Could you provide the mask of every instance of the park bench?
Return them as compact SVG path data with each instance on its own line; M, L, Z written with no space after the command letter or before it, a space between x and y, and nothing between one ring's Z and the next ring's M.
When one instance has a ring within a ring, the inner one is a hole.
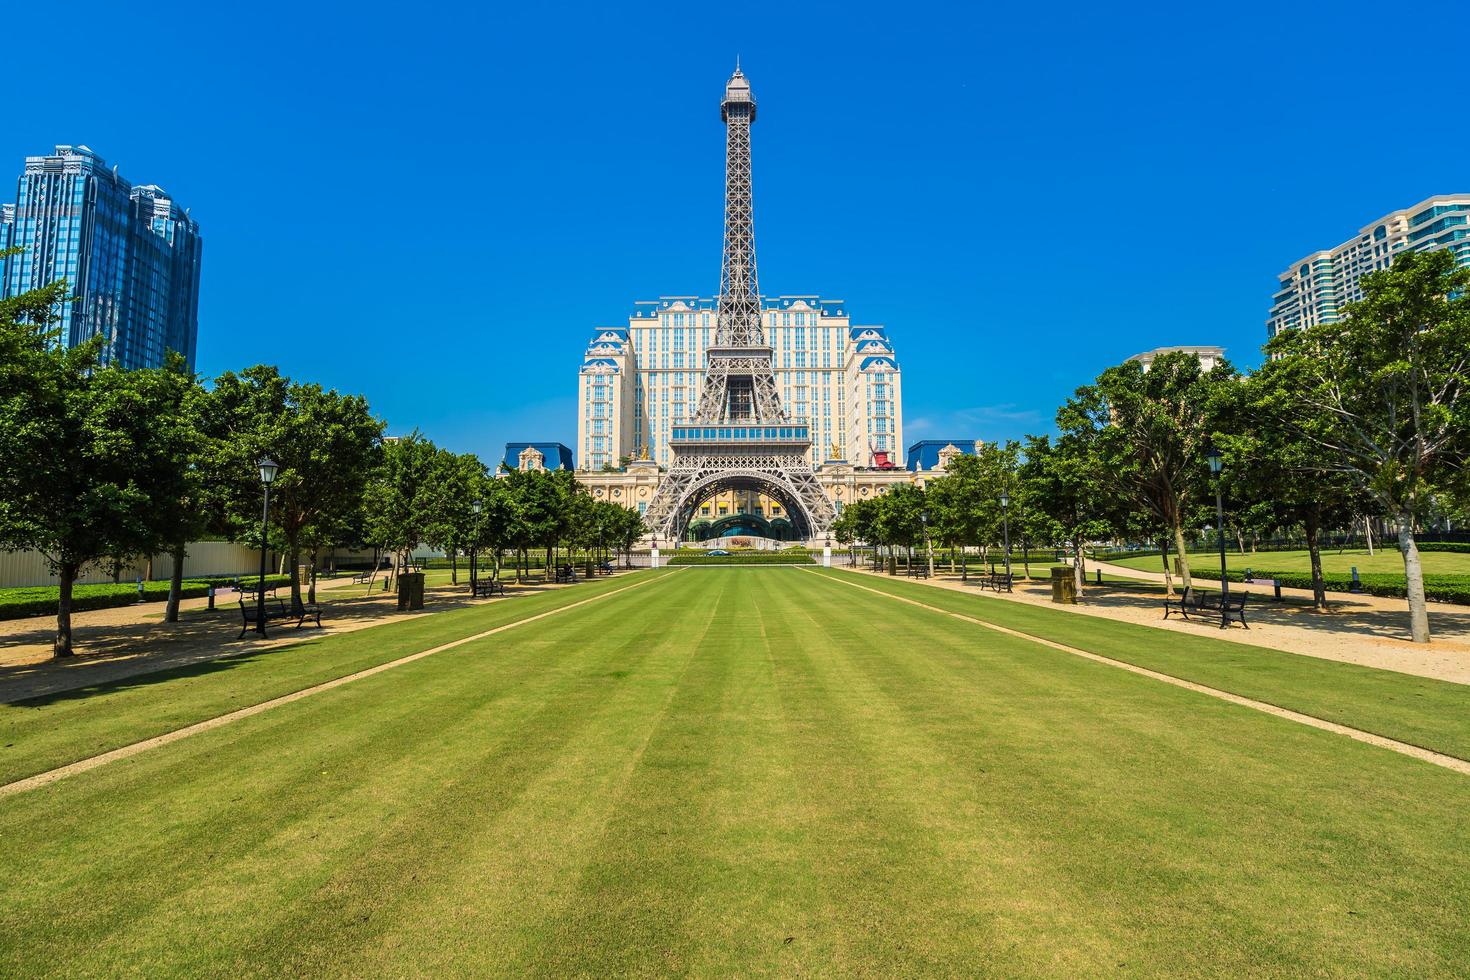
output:
M999 572L992 569L985 584L994 591L998 593L1002 591L1013 592L1014 574L1006 572Z
M307 620L312 620L317 627L321 629L321 609L319 605L307 604L291 607L282 599L272 596L273 603L269 602L264 606L265 622L284 622L294 619L299 630ZM260 620L261 608L258 601L248 601L242 597L239 601L242 617L242 629L237 639L245 637Z
M574 567L569 564L558 564L555 569L555 574L554 581L558 584L568 584L577 582L577 576Z
M1249 594L1245 592L1235 592L1228 596L1220 607L1222 628L1227 628L1232 621L1238 621L1244 628L1249 629L1245 619L1245 607Z
M1201 613L1207 611L1218 611L1218 605L1206 599L1191 586L1186 588L1178 598L1164 598L1164 618L1168 619L1172 611L1178 611L1187 621L1190 612Z
M506 594L504 584L497 578L482 578L474 582L472 586L473 595L477 598L486 598Z
M256 597L261 590L261 583L259 579L237 578L235 584L236 592L242 597ZM276 600L277 584L265 584L264 588L267 598Z
M911 564L907 565L906 573L908 577L923 578L928 578L928 573L927 566L922 564Z
M596 566L596 569L602 574L609 575L613 573L614 567L609 561L603 561Z

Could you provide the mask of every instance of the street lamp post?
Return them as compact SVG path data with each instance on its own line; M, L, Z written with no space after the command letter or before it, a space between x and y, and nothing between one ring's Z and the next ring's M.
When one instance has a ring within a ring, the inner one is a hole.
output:
M259 577L257 591L257 623L256 630L263 638L266 634L265 625L265 604L264 585L267 563L267 535L270 494L270 488L278 472L278 465L268 457L263 457L258 464L260 478L263 485L263 509L261 531Z
M1211 442L1205 446L1205 455L1211 473L1215 478L1215 484L1217 507L1217 533L1220 561L1220 588L1221 628L1227 628L1229 623L1225 609L1228 592L1228 587L1224 533L1223 500L1220 476L1223 466L1223 460L1217 447Z
M1011 564L1008 519L1008 508L1010 500L1008 491L1003 489L999 498L1003 513L1003 536L1005 571L1009 591L1009 585L1011 573Z
M472 522L470 548L470 578L472 597L476 594L478 578L477 559L478 541L480 529L480 517L482 510L482 502L477 499L472 502L472 511L473 515Z
M929 520L929 513L926 509L921 511L920 518L922 528L927 561L927 577L933 578L933 555L928 528Z

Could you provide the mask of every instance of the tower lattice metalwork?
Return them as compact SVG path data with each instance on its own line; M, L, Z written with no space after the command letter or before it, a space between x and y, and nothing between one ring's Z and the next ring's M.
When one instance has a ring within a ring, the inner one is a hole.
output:
M675 457L644 517L656 535L674 540L681 536L698 505L723 489L757 489L787 506L797 531L807 538L825 533L836 515L833 504L818 482L807 459L811 436L806 423L789 419L780 401L773 370L772 351L765 339L754 249L750 128L756 116L756 104L748 81L737 66L720 106L727 133L725 213L723 263L714 343L708 350L704 384L692 420L672 427L670 445Z

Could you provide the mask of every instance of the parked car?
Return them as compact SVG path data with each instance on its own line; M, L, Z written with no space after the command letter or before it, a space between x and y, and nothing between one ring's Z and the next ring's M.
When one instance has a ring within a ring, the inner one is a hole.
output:
M731 554L729 551L722 549L712 549L706 553L709 556L727 556Z

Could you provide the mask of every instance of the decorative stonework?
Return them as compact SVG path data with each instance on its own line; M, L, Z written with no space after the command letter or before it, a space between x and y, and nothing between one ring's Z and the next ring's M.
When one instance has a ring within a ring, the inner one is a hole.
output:
M518 461L518 467L521 472L545 470L545 455L534 447L528 447L519 454Z

